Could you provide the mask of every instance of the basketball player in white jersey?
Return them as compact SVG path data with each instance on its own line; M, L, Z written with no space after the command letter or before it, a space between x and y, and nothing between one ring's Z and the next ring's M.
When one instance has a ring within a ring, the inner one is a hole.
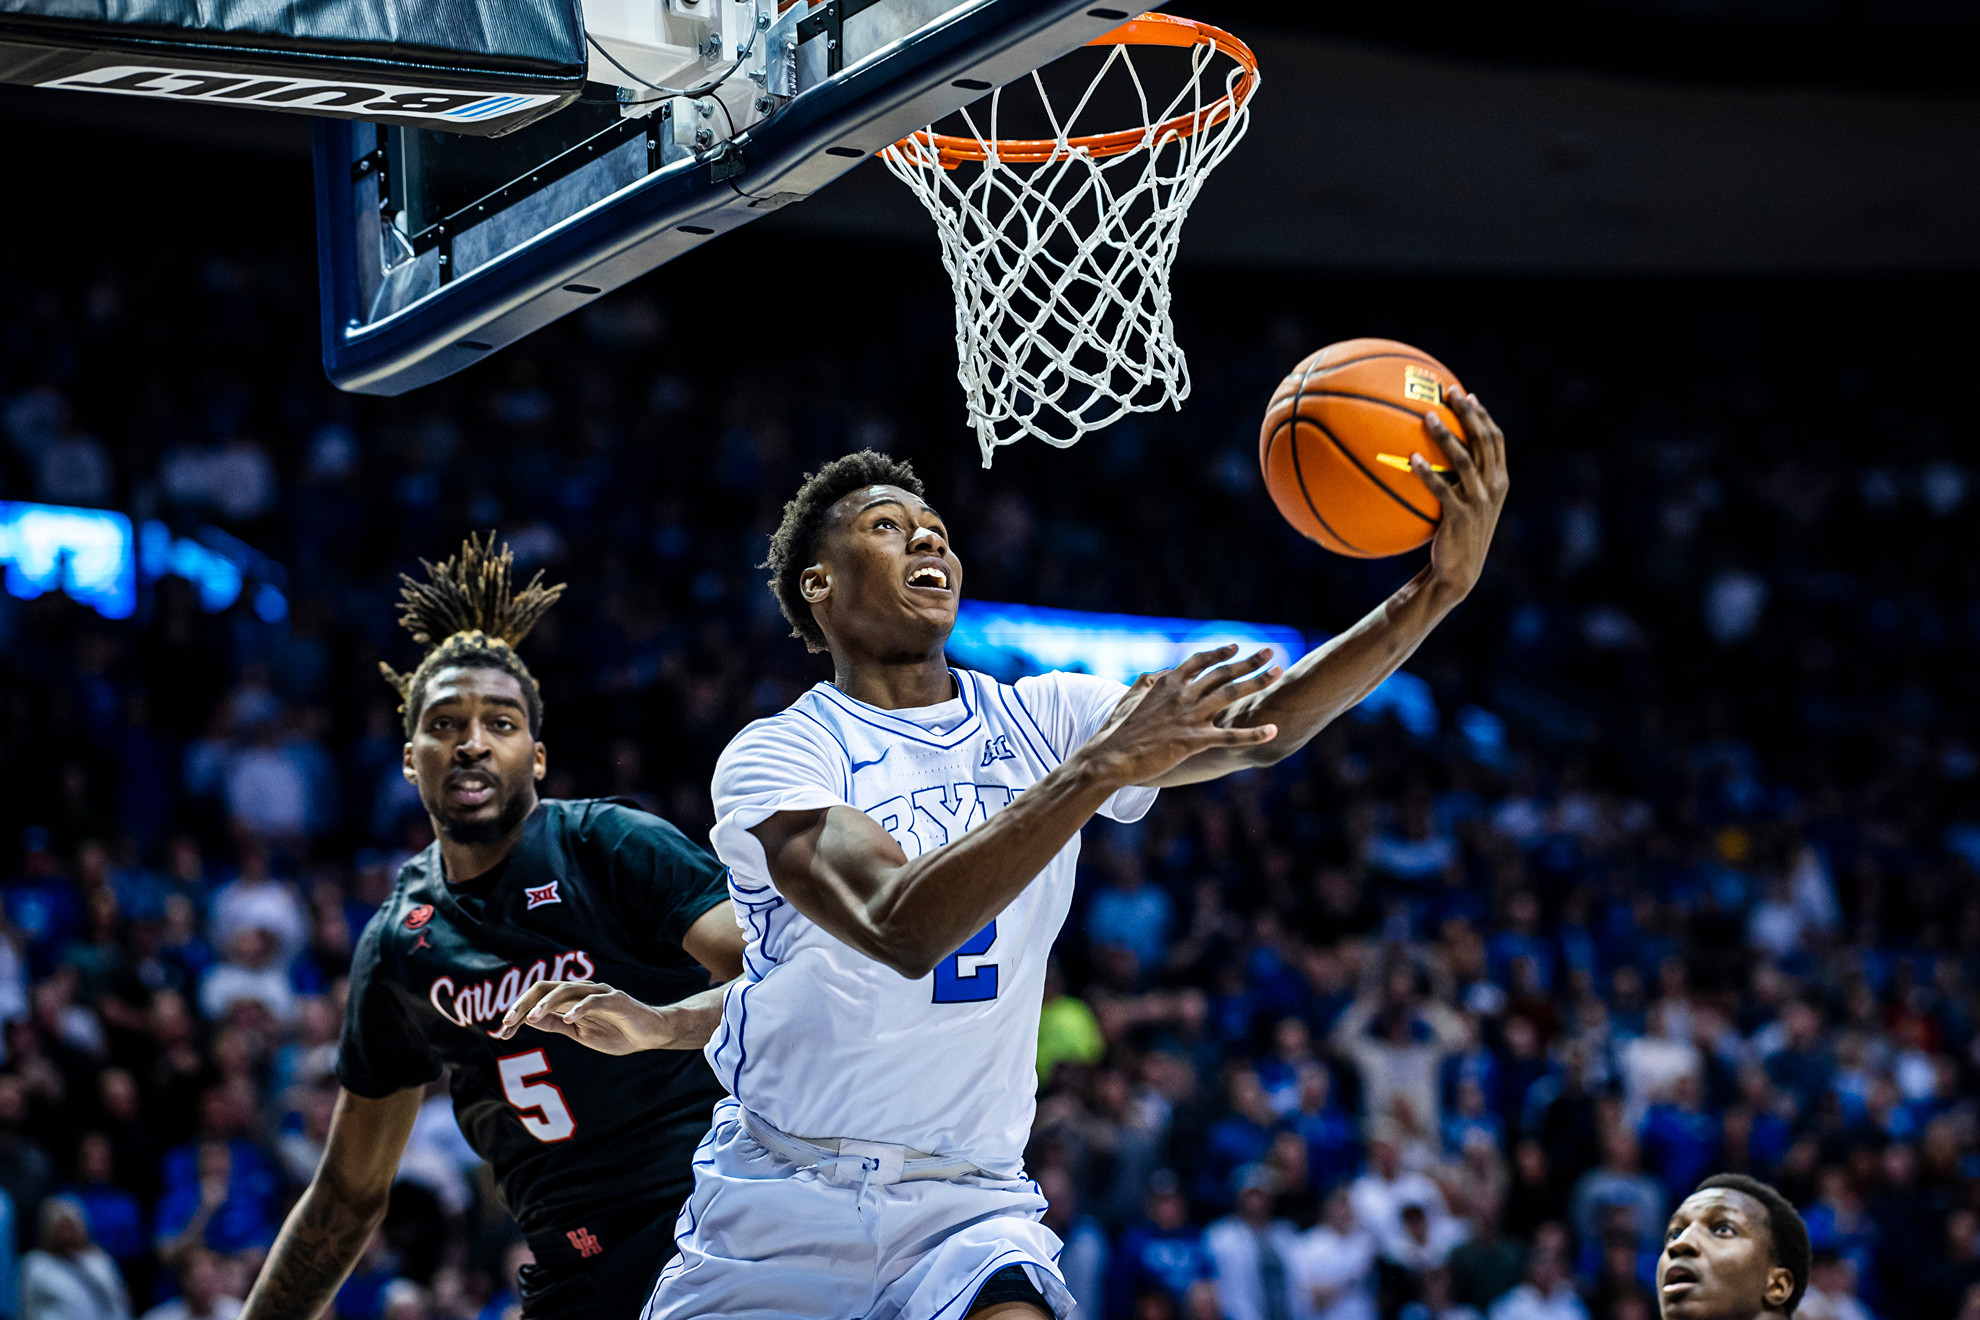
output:
M677 1224L677 1254L662 1272L645 1319L1065 1320L1074 1306L1055 1265L1061 1242L1040 1221L1046 1203L1021 1166L1034 1108L1036 1040L1047 958L1070 904L1080 828L1096 813L1131 822L1147 812L1159 787L1206 780L1285 757L1390 675L1477 582L1507 488L1503 436L1473 396L1452 401L1471 447L1429 423L1453 461L1449 476L1418 468L1444 500L1428 566L1364 620L1281 673L1227 645L1128 687L1089 676L1054 673L1006 684L948 666L943 648L956 616L963 567L909 467L872 451L845 456L807 479L771 542L772 587L800 638L833 656L834 678L734 738L716 767L714 839L747 940L745 975L732 985L707 1056L729 1092L695 1158L696 1186ZM648 1046L644 1007L600 984L541 984L512 1010L505 1033L525 1023L620 1053Z

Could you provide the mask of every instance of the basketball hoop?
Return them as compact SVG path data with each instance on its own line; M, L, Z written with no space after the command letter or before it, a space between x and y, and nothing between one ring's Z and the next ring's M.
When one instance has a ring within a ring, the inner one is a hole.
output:
M1130 413L1180 406L1191 390L1186 360L1172 333L1169 278L1185 216L1205 178L1242 138L1260 78L1256 59L1242 41L1206 24L1149 12L1086 44L1111 50L1071 112L1059 114L1037 72L1030 75L1052 137L1004 139L997 132L1005 88L991 93L985 129L964 109L965 134L919 131L879 153L889 169L912 189L935 220L955 290L959 379L987 468L996 448L1028 434L1062 448ZM1142 127L1082 135L1074 132L1110 73L1125 76L1140 107ZM1137 47L1182 48L1189 52L1188 80L1157 113L1131 52Z

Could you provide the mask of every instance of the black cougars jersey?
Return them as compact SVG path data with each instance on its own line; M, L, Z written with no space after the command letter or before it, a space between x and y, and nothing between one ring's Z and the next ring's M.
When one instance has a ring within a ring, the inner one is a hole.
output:
M512 853L493 872L458 886L445 881L437 843L403 865L392 895L367 924L354 957L337 1074L344 1088L371 1099L430 1083L450 1064L453 1106L464 1136L491 1166L512 1214L531 1239L567 1235L585 1256L596 1225L632 1222L684 1197L691 1185L690 1159L723 1092L698 1050L645 1051L617 1058L528 1027L506 1042L489 1034L525 987L540 979L597 979L653 1005L672 1002L710 986L708 973L681 946L690 925L727 896L724 867L666 821L637 809L596 800L544 801L532 812Z

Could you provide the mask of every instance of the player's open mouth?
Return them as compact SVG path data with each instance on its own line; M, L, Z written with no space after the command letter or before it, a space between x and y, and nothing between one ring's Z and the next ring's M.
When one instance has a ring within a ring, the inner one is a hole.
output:
M1689 1290L1697 1284L1698 1280L1696 1274L1688 1265L1672 1265L1666 1270L1661 1289L1664 1294L1669 1295Z
M923 565L910 572L907 579L907 586L915 588L940 591L946 593L949 589L949 577L946 570L934 565Z
M495 783L486 776L476 773L463 776L448 783L445 791L450 801L458 806L472 808L486 804L495 795Z

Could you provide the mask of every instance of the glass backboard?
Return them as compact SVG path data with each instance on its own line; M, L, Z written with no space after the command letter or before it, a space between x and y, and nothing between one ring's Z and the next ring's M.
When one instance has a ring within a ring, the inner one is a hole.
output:
M616 0L586 7L593 78L579 102L502 137L478 138L421 128L319 119L315 134L324 363L333 382L346 390L391 396L452 374L647 271L830 183L881 148L1118 26L1129 11L1077 0L799 0Z

